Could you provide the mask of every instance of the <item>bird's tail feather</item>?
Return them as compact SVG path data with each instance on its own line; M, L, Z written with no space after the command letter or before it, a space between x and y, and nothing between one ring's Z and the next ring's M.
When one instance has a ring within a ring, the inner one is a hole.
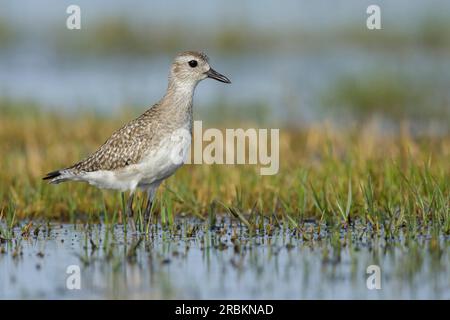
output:
M65 181L70 180L74 177L74 174L69 170L71 169L65 169L61 170L58 170L47 173L47 175L42 179L45 180L49 180L49 183L53 184L57 184Z

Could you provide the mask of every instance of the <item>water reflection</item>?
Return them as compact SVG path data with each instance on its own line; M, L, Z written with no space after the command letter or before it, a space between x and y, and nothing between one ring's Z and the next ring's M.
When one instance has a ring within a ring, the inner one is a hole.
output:
M146 298L150 299L167 298L184 298L282 299L336 298L347 299L397 298L404 299L431 298L450 299L450 284L448 239L441 239L437 251L430 248L430 240L425 238L410 242L404 239L388 241L381 238L363 237L359 239L361 232L357 230L347 232L336 242L328 231L322 231L322 237L306 241L301 234L286 230L278 230L271 236L256 235L249 238L246 230L227 220L221 221L213 231L193 219L180 219L174 229L163 231L160 226L153 228L151 237L124 235L122 225L110 229L103 225L82 226L64 225L54 225L49 232L41 231L39 236L2 244L3 253L0 257L0 298ZM73 264L81 266L82 290L66 290L66 267ZM366 286L366 268L370 265L380 265L382 290L368 290ZM195 223L197 230L192 235L188 234Z

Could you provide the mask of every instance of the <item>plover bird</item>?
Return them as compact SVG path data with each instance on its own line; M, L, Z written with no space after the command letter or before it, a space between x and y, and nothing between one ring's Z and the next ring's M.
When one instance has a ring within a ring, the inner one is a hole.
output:
M117 190L130 192L127 202L127 214L134 230L133 209L132 210L134 194L137 188L147 191L147 201L144 216L146 222L149 216L155 193L162 181L169 177L183 164L182 160L190 146L193 121L193 94L198 83L203 79L210 78L226 83L231 83L227 77L217 72L210 67L208 58L204 53L189 51L178 54L171 66L167 91L163 98L140 116L113 133L109 139L95 152L83 160L69 167L48 173L43 179L48 180L54 185L66 181L83 181L100 188Z

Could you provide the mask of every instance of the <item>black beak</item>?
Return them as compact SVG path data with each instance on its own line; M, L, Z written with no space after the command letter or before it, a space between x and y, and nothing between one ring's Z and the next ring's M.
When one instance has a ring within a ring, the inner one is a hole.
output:
M225 76L221 74L214 70L215 69L210 68L206 73L206 75L210 78L217 80L221 82L227 83L231 83L231 81Z

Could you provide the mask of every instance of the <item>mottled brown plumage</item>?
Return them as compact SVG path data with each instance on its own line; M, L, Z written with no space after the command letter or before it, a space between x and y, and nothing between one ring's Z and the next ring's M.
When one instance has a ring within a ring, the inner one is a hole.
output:
M112 134L110 138L95 152L83 160L68 168L74 173L85 172L89 172L101 170L115 170L123 168L129 165L136 164L140 162L146 151L157 145L166 132L177 126L178 123L172 123L167 119L168 112L171 108L163 104L156 104L139 117L133 120Z

